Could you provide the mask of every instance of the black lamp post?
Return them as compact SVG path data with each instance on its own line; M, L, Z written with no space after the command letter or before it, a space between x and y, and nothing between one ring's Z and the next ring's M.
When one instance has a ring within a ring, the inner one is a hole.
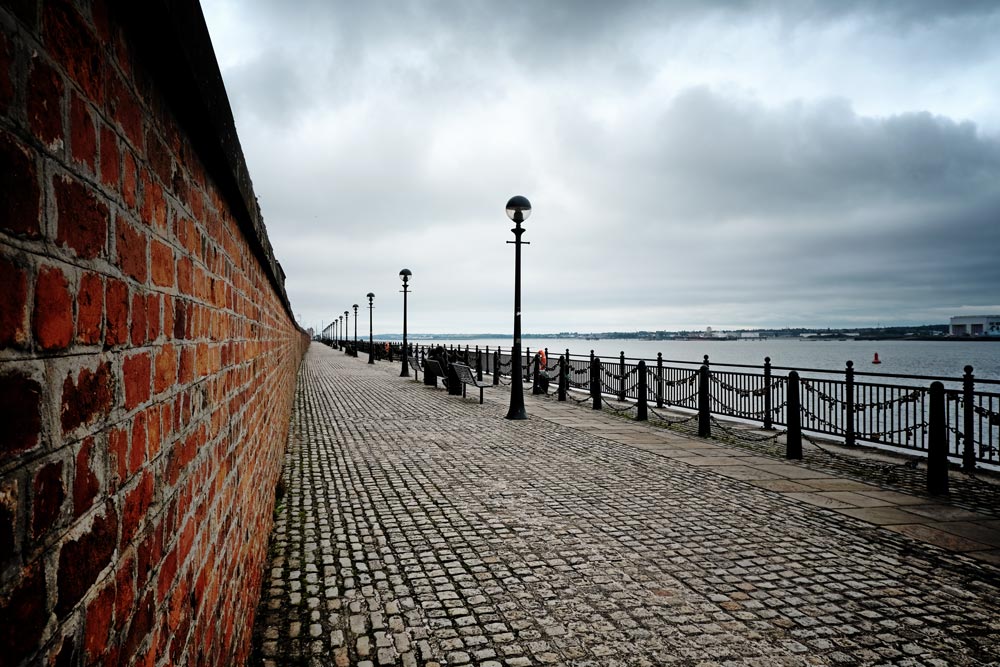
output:
M358 304L353 304L352 308L354 312L354 352L353 356L357 357L357 322Z
M402 361L402 365L400 377L410 377L408 362L407 333L407 305L408 281L412 273L409 269L405 268L398 273L403 283L402 293L404 294L403 325L403 340L402 344L403 348L401 357Z
M515 236L515 241L511 242L515 245L515 280L514 303L514 327L511 366L511 374L512 378L509 409L506 418L513 420L528 419L524 405L521 362L521 250L522 241L521 237L525 230L521 227L521 223L529 217L531 212L531 205L528 199L522 196L514 196L507 202L506 211L509 218L515 223L515 227L511 229Z
M339 344L337 342L337 321L338 320L334 319L331 324L332 328L333 339L334 347L339 347Z
M348 347L349 338L350 324L349 311L345 309L344 314L344 323L345 325L343 334L345 351L345 353Z
M339 327L338 328L339 335L338 342L338 350L341 346L341 344L345 337L344 334L345 328L343 323L344 317L342 316L338 316Z
M370 313L369 324L369 355L368 364L375 364L374 357L372 319L374 293L370 292L366 295L369 301L369 309Z

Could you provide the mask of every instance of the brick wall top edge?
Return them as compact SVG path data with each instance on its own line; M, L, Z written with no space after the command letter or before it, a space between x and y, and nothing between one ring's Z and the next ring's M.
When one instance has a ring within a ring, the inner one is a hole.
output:
M234 217L265 271L291 320L296 322L284 287L285 275L274 255L257 201L236 128L228 97L205 20L198 0L111 0L141 58L181 124L189 134L192 144L232 209Z

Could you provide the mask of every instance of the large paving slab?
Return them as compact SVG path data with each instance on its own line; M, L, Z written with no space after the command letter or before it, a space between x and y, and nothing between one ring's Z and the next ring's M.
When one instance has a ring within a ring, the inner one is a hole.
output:
M255 662L271 665L830 665L996 665L1000 651L1000 572L990 564L995 525L923 500L905 507L906 495L856 483L828 484L835 477L794 464L734 454L739 460L690 465L691 457L720 458L731 448L645 427L612 428L617 419L551 400L529 398L529 421L507 421L504 391L492 390L484 406L398 376L398 365L375 366L313 344L302 366L284 474L286 493L279 505L255 636Z

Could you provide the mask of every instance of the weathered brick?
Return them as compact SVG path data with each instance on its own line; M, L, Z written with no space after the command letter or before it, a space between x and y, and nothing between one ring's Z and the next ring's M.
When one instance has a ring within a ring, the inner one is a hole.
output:
M20 579L11 591L5 596L0 596L0 618L9 619L17 619L17 622L0 622L0 655L13 666L19 664L35 650L43 634L47 621L46 598L46 585L42 559L38 559L23 571Z
M125 410L131 410L150 399L151 375L151 358L150 353L144 352L124 358L123 367L123 379L125 391Z
M88 272L82 275L77 300L77 320L76 329L78 342L85 344L96 344L101 342L104 318L104 278L99 274Z
M142 475L138 484L126 494L123 506L122 525L122 534L121 541L123 545L129 544L135 536L138 528L146 516L153 501L155 491L153 474L147 471Z
M105 652L108 645L116 595L114 585L106 585L100 592L87 606L85 617L84 648L89 662L95 662Z
M90 110L84 100L78 94L72 93L70 104L70 141L71 155L77 162L87 165L92 173L96 171L97 149L96 133L92 116Z
M103 362L94 371L85 367L80 370L75 383L72 378L72 374L68 373L63 385L61 407L61 421L63 433L68 433L78 427L107 417L113 404L114 396L114 386L110 362Z
M173 179L172 159L170 153L165 144L160 139L156 132L151 127L146 135L146 142L147 158L154 172L162 184L169 185Z
M173 584L177 569L177 563L178 559L176 550L170 550L164 559L157 575L157 602L160 603L166 599L166 595Z
M0 428L0 460L6 459L33 448L39 443L41 424L41 404L42 392L38 381L16 370L12 372L0 374L0 424L5 424L4 428Z
M60 268L52 266L44 266L39 270L35 290L35 301L32 320L35 340L42 350L56 350L66 348L72 340L73 326L72 298L67 278Z
M151 271L153 283L158 286L165 287L172 287L174 283L174 256L172 248L158 240L153 239L151 243Z
M57 519L66 496L63 478L63 465L61 461L48 463L39 469L34 478L31 528L32 536L36 539L44 535Z
M157 394L164 392L173 386L177 380L177 353L176 348L172 345L164 345L159 351L156 356L155 363L155 370L154 393Z
M118 488L128 475L128 451L130 436L130 432L127 426L120 426L111 430L108 434L108 448L109 464L108 468L111 479L108 486L111 491Z
M143 199L140 214L141 220L150 227L166 228L166 203L161 185L150 177L147 171L142 173L142 185Z
M63 112L63 83L57 72L40 59L35 59L29 78L27 104L29 126L36 137L51 150L57 150L63 146L63 128L62 124Z
M103 105L104 60L101 48L95 36L83 18L69 3L55 3L45 7L43 33L46 47L50 50L53 56L84 91L89 99L93 100L99 107Z
M8 563L18 548L17 539L17 520L19 503L18 498L19 491L17 478L9 478L0 483L0 563Z
M123 151L122 166L122 183L121 190L123 199L126 205L129 209L134 211L136 207L138 199L137 176L137 167L136 160L131 151L127 149Z
M190 345L185 345L181 350L181 357L178 366L177 381L183 385L190 384L194 379L194 347Z
M128 287L124 282L113 278L108 278L106 286L106 295L105 324L106 332L105 343L106 347L123 344L128 341L129 308Z
M5 132L0 132L0 192L4 193L0 201L0 228L10 233L30 238L37 238L41 237L40 216L40 204L41 190L39 186L35 163L26 149L22 146L10 135Z
M143 148L142 117L142 110L136 98L129 85L118 76L112 76L108 83L109 98L108 103L111 114L133 147L141 153Z
M151 341L155 340L159 337L161 330L161 295L156 293L150 293L145 296L146 308L145 308L147 323L147 340Z
M142 294L138 293L132 294L131 313L130 339L133 346L139 346L145 344L149 339L148 335L149 331L147 317L147 300Z
M193 284L192 279L193 266L190 258L183 256L178 259L176 264L177 278L177 288L180 293L188 296L192 295Z
M64 175L53 177L53 190L55 194L58 216L57 241L73 250L79 257L94 258L102 255L106 247L109 222L109 210L106 204L99 200L90 189L71 177Z
M144 411L137 414L133 420L132 425L128 458L127 476L130 476L136 473L143 465L147 459L148 438L147 425L147 415Z
M174 332L175 323L174 321L176 305L174 297L168 296L162 296L162 316L163 322L162 329L163 335L169 338Z
M26 271L11 261L6 257L0 256L0 302L3 306L0 310L0 347L13 347L24 348L28 342L27 329L27 290L28 280Z
M149 634L153 626L154 610L154 602L151 590L140 601L126 633L124 642L122 646L122 656L128 663L135 654L139 647Z
M135 572L136 564L135 558L130 555L120 560L115 577L115 583L116 595L114 604L116 620L115 627L117 631L123 629L125 621L132 610L136 592L136 576Z
M118 137L111 128L102 125L100 135L100 170L102 183L112 188L117 189L119 185L121 172L120 161L120 153L118 147Z
M92 527L76 539L63 544L59 554L57 576L57 596L56 612L61 618L78 603L95 582L99 574L110 562L116 546L118 529L118 516L110 502L105 505L102 515L94 517Z
M160 406L153 405L146 410L147 436L147 455L149 460L153 460L160 450L161 444L161 435Z
M119 215L116 226L118 265L124 273L140 283L145 283L147 278L147 236L141 231L136 229Z
M100 481L95 471L98 463L95 459L96 453L95 441L94 437L88 437L82 443L76 457L75 476L73 487L73 498L74 516L79 517L92 506L100 490Z

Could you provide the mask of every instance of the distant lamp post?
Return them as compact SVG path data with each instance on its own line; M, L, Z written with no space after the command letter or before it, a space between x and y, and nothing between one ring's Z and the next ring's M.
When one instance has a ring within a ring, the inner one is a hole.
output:
M353 304L352 308L354 312L354 356L357 357L357 322L358 304Z
M350 324L349 311L345 309L344 314L344 323L345 325L343 334L345 351L348 346L349 338Z
M412 273L409 269L405 268L398 273L402 280L403 286L402 292L404 296L403 323L402 360L402 365L400 377L410 377L408 362L407 333L407 305L408 281Z
M338 332L339 336L338 341L338 349L340 348L341 344L345 337L344 334L345 328L343 323L344 317L342 316L338 316L338 324L339 322Z
M374 353L372 319L374 293L370 292L366 295L369 302L370 319L369 317L369 355L368 364L374 364Z
M521 245L528 242L522 242L521 237L525 230L520 226L531 214L531 205L528 199L522 196L514 196L506 203L506 212L509 218L515 223L515 227L511 229L515 236L515 241L511 242L515 245L514 327L512 356L511 363L511 374L512 378L509 409L506 418L513 420L522 420L528 418L525 410L523 394L521 356Z

